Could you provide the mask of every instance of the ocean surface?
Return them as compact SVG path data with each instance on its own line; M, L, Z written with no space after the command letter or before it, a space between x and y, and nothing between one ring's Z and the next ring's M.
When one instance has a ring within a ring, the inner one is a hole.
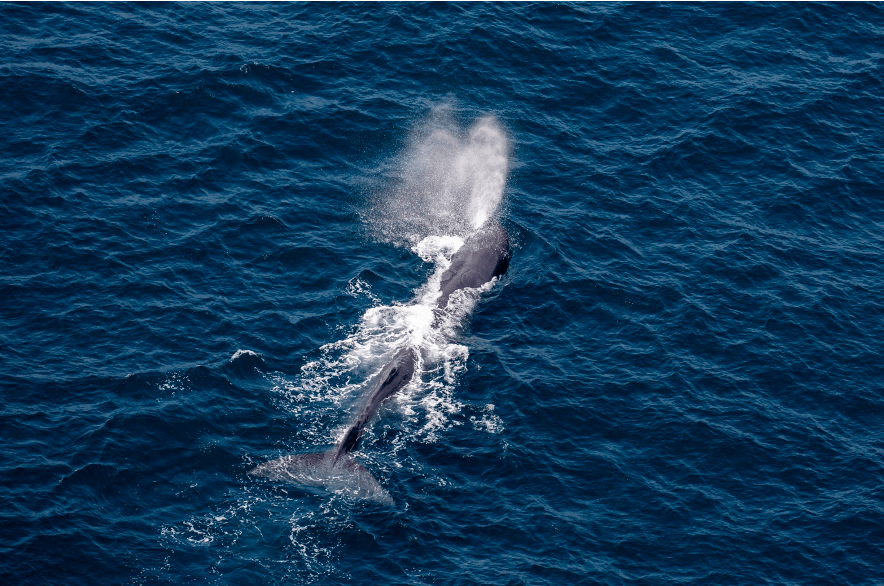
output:
M425 585L882 585L884 576L884 15L883 4L1 4L0 15L0 583L5 585L364 584ZM271 458L328 449L341 438L387 359L403 344L420 350L420 371L408 387L382 405L354 454L383 488L382 499L331 486L304 486L255 477L248 472ZM450 254L486 220L499 220L514 243L510 270L438 328L427 317Z

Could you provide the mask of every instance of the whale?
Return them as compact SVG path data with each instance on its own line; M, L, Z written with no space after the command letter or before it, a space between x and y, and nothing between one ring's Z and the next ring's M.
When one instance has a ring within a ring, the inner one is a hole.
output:
M398 349L376 377L367 399L342 438L332 449L321 452L288 455L262 464L251 470L249 474L275 480L345 492L354 496L388 503L392 502L388 494L367 469L350 455L357 448L365 428L383 402L410 383L415 374L418 362L418 349L406 346ZM479 289L508 270L511 255L510 240L505 229L497 221L490 221L468 239L452 257L450 265L440 278L440 293L434 308L434 326L438 326L447 311L452 295L459 291L478 297Z

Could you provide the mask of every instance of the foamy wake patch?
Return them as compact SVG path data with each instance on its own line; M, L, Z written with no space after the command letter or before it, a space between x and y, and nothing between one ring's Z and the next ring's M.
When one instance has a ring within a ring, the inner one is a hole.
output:
M374 202L365 215L368 224L379 239L400 244L403 239L411 245L430 235L456 235L464 239L499 212L509 170L510 140L495 116L487 116L477 119L468 129L462 129L446 109L440 108L415 128L403 152L394 160L394 171L397 181L374 197Z
M471 416L470 420L475 429L494 434L500 434L504 429L503 421L493 412L495 408L493 404L486 404L484 407L480 416Z
M242 556L245 547L250 560L267 570L268 575L283 575L293 584L327 583L329 578L339 574L336 548L331 546L350 525L348 500L336 495L323 500L318 506L312 501L300 502L293 499L283 490L269 491L263 487L259 490L241 492L232 497L231 503L199 515L195 515L182 522L163 526L160 532L160 541L176 551L186 547L203 549L205 555L215 559L211 569L216 582L223 577L225 562L231 555Z
M380 303L380 301L371 291L371 286L361 278L355 277L349 280L345 292L346 294L352 297L357 298L361 296L366 296L376 303Z
M371 292L369 284L359 280L348 283L347 294L366 296L377 304L366 310L352 334L343 339L321 346L319 358L304 365L296 378L274 372L268 375L283 407L300 420L314 420L318 425L306 425L296 431L292 450L311 451L337 443L350 425L352 413L359 409L374 380L396 352L403 347L413 347L418 353L417 376L402 390L384 404L382 421L366 427L361 446L367 446L390 425L405 429L398 435L435 443L441 431L458 424L455 417L463 408L454 393L456 381L465 372L469 351L467 347L453 341L453 335L472 311L479 297L479 291L457 291L451 295L448 308L437 314L434 309L441 293L440 284L442 275L450 266L451 258L465 242L458 236L435 235L424 238L411 249L425 261L435 263L435 268L425 284L417 290L411 303L382 305ZM364 448L359 455L360 460L371 462L371 455ZM481 289L490 289L494 283L489 283Z

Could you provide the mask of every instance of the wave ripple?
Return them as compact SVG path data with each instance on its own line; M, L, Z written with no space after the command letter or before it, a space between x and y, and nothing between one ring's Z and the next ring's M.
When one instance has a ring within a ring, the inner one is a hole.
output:
M405 584L871 584L884 582L882 491L884 456L883 280L884 18L880 4L602 4L250 5L0 4L0 33L6 52L0 67L0 429L0 577L8 584L342 584L354 581ZM383 353L360 351L416 333L440 256L488 215L502 220L516 244L510 271L478 302L465 329L436 345L422 382L385 407L368 429L360 459L391 495L393 506L351 500L309 487L260 484L246 473L267 458L334 441Z

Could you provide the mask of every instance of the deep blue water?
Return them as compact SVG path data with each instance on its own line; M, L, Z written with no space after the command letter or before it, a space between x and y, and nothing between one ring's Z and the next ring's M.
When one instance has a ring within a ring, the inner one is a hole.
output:
M0 581L4 584L884 584L884 7L880 4L761 4L383 4L0 4L0 399ZM393 505L253 477L247 472L265 460L333 445L364 398L369 380L403 336L419 340L424 358L420 380L386 403L368 428L357 455L388 492ZM470 233L475 203L487 204L515 242L510 271L444 336L423 333L422 302L445 258L416 252Z

